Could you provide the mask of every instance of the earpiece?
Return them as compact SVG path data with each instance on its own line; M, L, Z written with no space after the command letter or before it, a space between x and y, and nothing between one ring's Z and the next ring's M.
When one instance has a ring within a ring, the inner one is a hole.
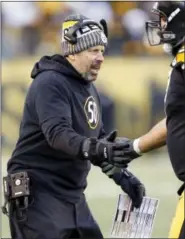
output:
M80 29L81 29L85 26L95 25L96 26L102 30L103 30L107 38L108 34L108 31L106 22L103 18L100 22L100 24L94 21L90 20L82 20L77 23L73 26L68 29L68 30L64 35L64 39L68 41L69 43L73 44L73 45L77 43L77 37L76 32Z

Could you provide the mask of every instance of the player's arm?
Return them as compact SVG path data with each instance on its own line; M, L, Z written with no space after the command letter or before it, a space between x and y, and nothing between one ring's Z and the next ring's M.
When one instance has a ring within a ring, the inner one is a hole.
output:
M162 120L153 127L149 132L142 136L138 139L134 140L133 145L137 153L138 150L138 153L145 153L158 148L165 145L166 143L167 128L166 127L166 118L165 118Z
M125 157L124 161L126 162L124 163L128 163L134 159L139 157L140 156L144 153L151 151L165 145L166 143L167 128L166 127L166 118L165 118L158 123L149 131L145 134L137 139L133 140L127 139L129 138L117 137L119 138L115 139L121 143L125 143L125 147L123 149L123 153Z

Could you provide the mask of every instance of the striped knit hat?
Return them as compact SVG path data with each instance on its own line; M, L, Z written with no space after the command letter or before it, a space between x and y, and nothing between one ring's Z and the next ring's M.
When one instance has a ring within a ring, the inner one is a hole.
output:
M92 28L84 27L84 31L80 29L76 32L77 38L77 42L76 44L72 44L64 38L64 34L66 30L73 26L80 21L91 20L93 20L79 14L74 14L76 15L71 15L67 17L63 23L62 28L62 40L61 45L62 51L62 55L65 56L72 54L78 53L87 49L94 46L101 45L106 47L107 45L107 37L105 36L104 31L94 25Z

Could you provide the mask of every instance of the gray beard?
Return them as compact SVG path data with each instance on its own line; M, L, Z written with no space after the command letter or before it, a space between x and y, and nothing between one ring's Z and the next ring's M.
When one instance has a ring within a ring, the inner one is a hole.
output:
M92 77L90 73L91 72L84 72L86 73L82 73L82 77L87 81L89 82L93 81Z

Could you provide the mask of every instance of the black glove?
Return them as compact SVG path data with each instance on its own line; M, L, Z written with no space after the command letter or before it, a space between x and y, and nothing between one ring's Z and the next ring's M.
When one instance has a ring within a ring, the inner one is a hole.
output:
M112 177L112 175L116 173L120 173L122 169L119 167L117 167L107 162L103 162L100 166L103 173L107 175L108 177ZM126 165L125 166L126 168Z
M117 132L118 131L113 131L106 137L102 139L91 138L85 139L82 145L82 152L83 158L90 160L94 165L99 166L105 161L119 167L124 167L126 163L126 158L124 155L123 150L123 146L126 145L119 142L118 143L114 142L116 138Z
M121 169L121 172L117 172L110 176L115 182L117 185L121 186L122 190L126 193L128 194L132 201L134 207L139 208L141 205L143 198L145 195L145 189L144 185L140 182L138 178L134 176L131 172L126 169Z
M131 140L127 138L121 137L117 137L115 141L117 143L119 143L124 146L122 147L125 158L125 162L128 163L134 159L135 159L141 156L141 154L139 154L135 151L133 146L134 140Z
M110 161L106 161L109 163L115 166L120 168L124 168L128 166L126 165L132 161L132 160L141 156L141 155L137 153L134 149L133 144L134 141L124 137L119 137L113 138L109 136L103 139L103 141L113 142L114 140L114 143L121 145L121 147L119 152L115 152L115 155L120 156L122 157L115 157ZM102 165L98 165L101 167L102 169ZM110 165L106 167L111 167Z
M103 162L100 166L101 169L103 173L107 175L108 177L112 177L114 175L112 174L119 173L123 170L121 169L123 168L117 167L107 162ZM129 166L126 164L125 163L124 168L126 168Z

